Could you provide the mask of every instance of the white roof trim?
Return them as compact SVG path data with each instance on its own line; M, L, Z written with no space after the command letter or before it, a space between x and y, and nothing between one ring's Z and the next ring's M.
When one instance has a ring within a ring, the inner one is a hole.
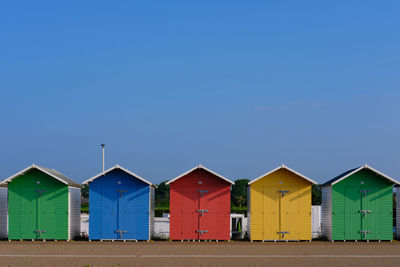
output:
M399 185L400 183L394 179L379 171L366 164L363 166L362 166L359 168L348 174L333 182L331 185L333 185L339 182L356 173L363 169L368 169L383 177L392 182Z
M133 172L130 171L118 165L114 165L116 166L109 168L109 169L102 172L95 176L83 182L82 184L87 184L102 176L103 176L112 171L116 169L119 169L142 181L150 185L155 187L155 185L138 175Z
M282 165L272 170L271 171L264 174L253 180L248 183L249 185L263 178L268 175L269 175L281 169L285 169L291 172L308 181L312 183L313 184L317 184L317 182L307 177L292 169L288 167L283 164Z
M167 182L166 185L167 185L175 181L192 172L195 170L199 169L203 169L211 173L225 181L233 185L235 184L234 182L219 174L213 171L212 171L204 166L203 167L200 163L199 165L178 176Z
M33 169L37 169L48 175L65 184L67 185L69 184L65 181L56 176L42 168L41 167L34 164L32 164L32 165L13 175L6 179L1 182L1 184L5 184L12 181L14 179L19 176L24 174L24 173Z

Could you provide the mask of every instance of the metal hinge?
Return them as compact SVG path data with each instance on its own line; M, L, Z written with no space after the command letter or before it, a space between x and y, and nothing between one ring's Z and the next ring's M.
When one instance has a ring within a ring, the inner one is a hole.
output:
M286 237L285 236L285 234L289 234L291 232L287 231L279 231L278 234L282 234L282 238Z
M45 190L35 190L35 192L36 192L41 196L43 196L41 195L47 191Z
M128 232L125 230L115 230L115 233L119 234L119 238L122 238L122 236L125 232L126 233Z
M42 237L42 233L46 233L46 231L44 230L34 230L35 233L39 234L39 237Z
M204 193L208 193L208 190L198 190L196 191L201 193L201 197L203 197Z
M359 232L362 234L363 234L363 238L366 238L366 235L367 233L371 233L371 231L365 231L363 230Z
M205 211L207 214L208 210L206 209L199 209L195 211L200 212L201 212L201 216L203 216Z
M124 192L127 192L127 190L116 190L116 193L117 191L120 195L120 197L122 197Z
M367 213L371 213L371 210L361 210L358 212L363 213L364 217L365 215L366 217Z
M364 197L366 197L367 193L371 192L369 191L371 190L360 190L359 192L364 194Z
M208 230L197 230L196 232L201 234L202 237L203 235L203 233L208 233Z
M279 192L283 195L281 196L284 197L285 193L289 193L289 190L285 191L281 190L277 191Z

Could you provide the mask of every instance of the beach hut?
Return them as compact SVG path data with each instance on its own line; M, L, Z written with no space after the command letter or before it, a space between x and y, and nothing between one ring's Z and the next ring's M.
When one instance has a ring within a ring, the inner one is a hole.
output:
M248 193L248 227L250 240L311 240L312 236L311 231L311 188L316 182L284 165L283 165L249 182Z
M154 220L154 185L140 176L118 165L117 165L87 180L82 184L89 184L89 240L150 240L153 234Z
M396 185L396 221L395 234L397 239L400 239L400 186L398 185Z
M29 167L6 179L1 183L8 186L8 200L9 224L8 239L41 239L70 240L80 235L80 204L81 196L80 185L64 175L52 169L42 167L35 165Z
M166 183L170 185L170 240L230 240L230 195L231 185L235 184L228 179L212 171L201 165L199 165L173 179Z
M6 238L7 236L7 188L4 184L0 184L0 239Z
M322 185L322 234L330 240L393 240L393 184L398 184L397 181L367 165L346 171Z

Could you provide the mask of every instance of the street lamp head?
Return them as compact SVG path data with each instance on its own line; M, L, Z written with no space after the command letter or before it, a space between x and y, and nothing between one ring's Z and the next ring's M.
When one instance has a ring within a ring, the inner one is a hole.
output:
M104 148L106 145L104 144L99 145Z

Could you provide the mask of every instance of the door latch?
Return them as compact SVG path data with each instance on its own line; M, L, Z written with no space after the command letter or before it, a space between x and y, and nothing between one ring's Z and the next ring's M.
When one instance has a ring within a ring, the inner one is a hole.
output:
M116 190L116 193L117 191L120 195L120 197L122 197L124 192L127 192L127 190Z
M371 231L365 231L363 230L359 232L362 234L363 234L363 238L366 238L367 233L371 233Z
M202 237L203 235L203 233L208 233L208 230L197 230L196 232L201 234Z
M198 190L196 191L201 193L201 197L205 196L204 195L204 193L208 193L208 190Z
M125 230L115 230L115 233L119 234L119 238L122 238L122 236L125 232L126 233L128 232Z
M277 192L279 192L283 195L281 196L284 197L285 193L289 193L289 190L285 191L281 190Z
M201 212L201 216L203 216L206 211L207 214L208 210L206 209L198 209L197 212Z
M289 234L291 232L287 231L280 231L277 233L282 235L282 238L286 237L285 236L285 234Z
M358 212L363 213L363 216L366 216L368 214L366 213L371 213L371 210L361 210Z
M368 192L369 194L370 190L360 190L359 192L364 194L364 197L368 196L367 195Z
M46 231L44 230L35 230L34 232L38 234L40 239L41 236L42 238L42 233L46 233Z

